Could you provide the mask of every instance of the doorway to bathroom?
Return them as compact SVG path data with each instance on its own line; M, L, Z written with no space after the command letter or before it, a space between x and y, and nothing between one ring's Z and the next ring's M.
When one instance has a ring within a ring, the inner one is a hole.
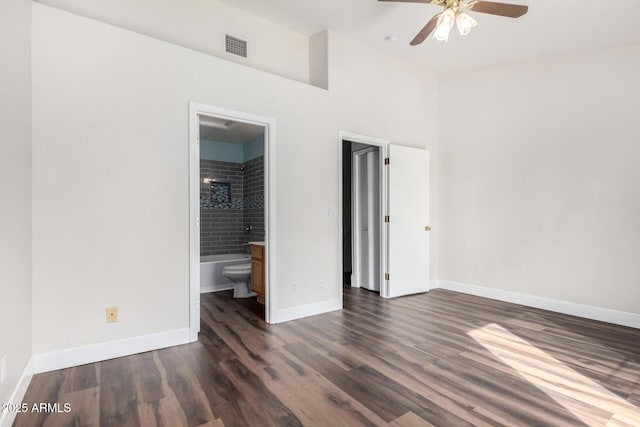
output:
M339 199L340 207L339 234L340 244L339 269L343 285L340 289L362 288L377 293L385 299L429 291L429 166L429 153L426 149L391 144L390 141L339 131Z
M190 103L190 292L191 296L190 317L192 340L197 340L197 334L200 328L200 294L212 292L226 292L240 304L253 307L254 311L260 312L268 323L271 319L275 294L269 285L275 256L272 243L270 221L275 208L274 201L270 196L274 182L269 164L274 151L275 120L198 103Z

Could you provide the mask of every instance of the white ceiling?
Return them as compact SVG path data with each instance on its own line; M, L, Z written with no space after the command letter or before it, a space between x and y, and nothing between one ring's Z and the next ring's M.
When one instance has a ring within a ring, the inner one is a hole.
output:
M244 144L253 141L264 134L264 127L241 122L229 121L227 123L228 129L222 129L214 127L204 126L200 125L200 140L223 142L237 144Z
M302 33L311 35L328 28L407 60L421 64L435 71L451 71L580 52L636 43L640 43L640 0L517 0L504 0L508 2L529 5L529 14L517 19L504 18L472 12L479 25L467 37L461 37L454 28L448 44L429 39L417 47L410 47L409 42L433 15L441 11L441 7L416 3L392 3L367 0L222 0L229 4L265 18ZM398 40L393 43L385 42L386 36L395 36Z

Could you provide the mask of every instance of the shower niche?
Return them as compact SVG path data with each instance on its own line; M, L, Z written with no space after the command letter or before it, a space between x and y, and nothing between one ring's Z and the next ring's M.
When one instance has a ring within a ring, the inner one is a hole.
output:
M231 182L221 182L211 181L210 184L210 199L214 204L231 202Z

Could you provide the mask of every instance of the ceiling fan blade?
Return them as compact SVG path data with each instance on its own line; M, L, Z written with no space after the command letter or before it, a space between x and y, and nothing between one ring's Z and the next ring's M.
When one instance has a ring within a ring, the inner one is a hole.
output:
M436 27L438 19L441 14L436 14L425 26L415 37L410 43L411 46L415 46L420 44L426 40L426 39Z
M513 18L517 18L526 14L528 10L528 6L487 1L481 1L472 2L469 7L470 10L477 12L501 16Z

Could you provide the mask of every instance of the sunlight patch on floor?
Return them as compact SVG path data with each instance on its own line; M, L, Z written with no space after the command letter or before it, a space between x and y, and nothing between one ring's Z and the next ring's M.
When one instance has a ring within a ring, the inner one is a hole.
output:
M515 370L523 377L565 408L586 425L615 427L640 426L640 409L603 387L595 381L581 374L497 324L490 324L468 333L473 339L489 351L503 363Z

